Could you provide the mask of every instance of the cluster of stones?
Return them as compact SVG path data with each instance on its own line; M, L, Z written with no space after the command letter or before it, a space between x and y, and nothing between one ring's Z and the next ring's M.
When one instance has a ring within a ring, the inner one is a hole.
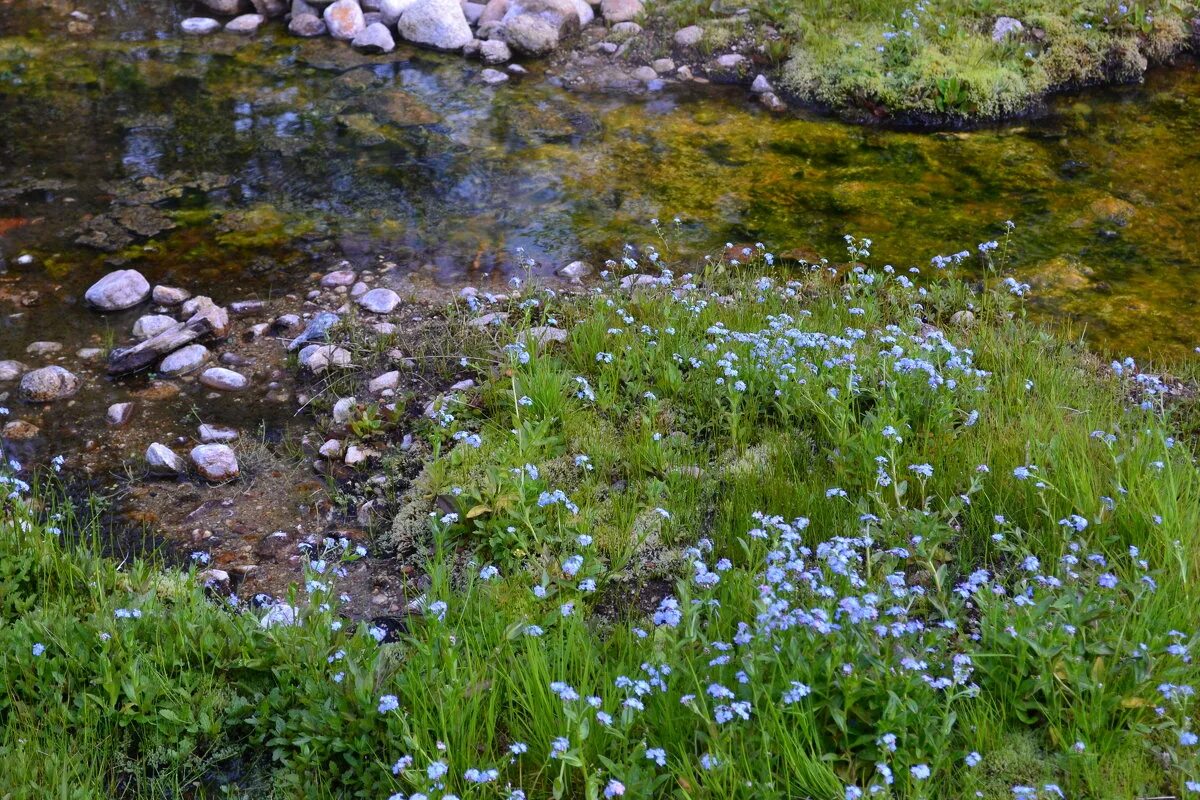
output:
M199 0L215 14L233 17L224 24L210 17L195 17L184 20L180 28L191 35L208 35L221 30L241 34L252 34L271 18L284 18L291 33L303 37L331 36L367 53L387 53L395 48L397 39L421 46L479 57L486 65L508 62L515 53L533 56L545 55L600 16L609 24L629 22L643 12L642 0L511 0L487 0L486 4L469 0L291 0L290 7L285 0ZM493 75L483 78L496 83Z

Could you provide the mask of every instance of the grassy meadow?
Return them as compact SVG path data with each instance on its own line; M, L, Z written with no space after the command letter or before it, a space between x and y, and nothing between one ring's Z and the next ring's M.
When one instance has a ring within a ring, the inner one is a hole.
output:
M52 487L7 477L0 531L0 797L477 798L1119 798L1200 795L1194 688L1200 490L1193 403L1184 386L1142 371L1131 361L1109 363L1023 318L1023 285L1004 275L1006 238L911 268L874 264L868 242L849 239L846 263L782 264L759 246L696 264L674 264L665 240L610 263L595 287L561 294L529 282L502 299L479 295L448 309L479 387L447 395L414 429L431 451L394 524L369 547L418 565L429 581L398 639L339 614L338 571L367 544L329 539L306 550L308 582L266 610L239 598L210 598L192 574L100 557L98 510L66 502ZM465 321L493 311L509 316L481 329Z

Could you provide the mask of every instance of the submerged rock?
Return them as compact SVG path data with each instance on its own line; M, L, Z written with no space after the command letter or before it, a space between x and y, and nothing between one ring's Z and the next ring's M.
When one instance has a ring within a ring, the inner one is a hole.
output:
M14 360L4 360L0 362L0 382L10 382L16 380L26 371L27 367L21 362Z
M134 269L116 271L106 275L90 287L85 294L85 300L94 307L103 311L116 311L130 308L146 300L151 291L149 283L141 273Z
M223 482L236 477L239 473L239 466L233 450L225 444L202 444L193 448L190 453L191 460L201 475L206 479L213 482Z
M19 393L22 399L31 403L51 402L68 398L76 394L81 385L81 379L61 366L48 366L26 373L21 379L19 386Z
M5 424L0 434L5 439L11 441L26 441L37 437L41 430L35 425L23 420L13 420Z
M485 83L491 85L500 84L509 81L509 76L505 73L493 68L486 68L480 72L480 79Z

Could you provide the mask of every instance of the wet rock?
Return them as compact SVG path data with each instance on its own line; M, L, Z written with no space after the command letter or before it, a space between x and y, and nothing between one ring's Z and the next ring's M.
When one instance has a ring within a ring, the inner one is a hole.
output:
M199 344L192 344L181 348L166 356L161 363L158 371L162 374L168 376L181 375L194 371L208 361L210 353L207 347Z
M289 344L288 351L295 351L308 342L313 342L325 339L330 329L339 321L340 317L332 312L320 312L310 320L304 331Z
M222 26L218 20L205 17L191 17L183 20L180 24L180 28L183 33L194 36L201 36L210 35L220 30Z
M223 482L236 477L239 473L239 467L235 454L231 448L223 444L202 444L193 448L190 453L191 460L201 475L206 479L213 482Z
M23 420L13 420L5 424L0 435L5 439L11 441L25 441L30 440L38 436L40 429L35 425Z
M228 351L222 353L219 358L220 363L226 366L243 368L252 366L257 360L245 357L235 352Z
M160 285L156 285L153 289L151 297L153 302L159 305L171 307L178 305L186 301L191 297L191 293L184 289Z
M511 60L512 54L508 45L504 41L498 40L486 40L481 43L479 49L479 55L484 64L498 64L507 62Z
M759 73L755 78L750 87L751 91L755 94L763 94L772 92L773 88L767 78L763 75Z
M507 82L510 77L505 73L492 68L486 68L480 72L480 79L485 83L491 85L495 85Z
M1023 24L1017 19L1005 16L1001 16L996 19L992 29L992 37L993 41L998 42L1010 37L1019 38L1023 31Z
M48 366L25 373L22 377L19 386L20 398L31 403L51 402L68 398L77 393L81 385L81 379L61 366Z
M238 440L239 434L236 429L226 426L209 424L205 423L198 426L198 435L202 443L224 443Z
M778 113L786 111L787 107L786 103L773 92L765 92L757 96L760 104L773 112Z
M132 393L135 398L148 402L159 402L176 397L181 393L181 389L176 385L167 381L155 380L145 387Z
M155 441L149 445L146 451L145 456L148 471L153 475L163 477L171 477L180 475L187 469L181 457L167 446Z
M352 46L361 52L372 54L388 53L395 49L395 42L388 28L383 23L378 22L369 25L352 40Z
M1132 203L1113 196L1105 196L1091 203L1089 210L1093 221L1124 227L1128 225L1136 213L1136 208Z
M242 35L248 35L256 33L257 31L266 20L266 18L260 14L243 14L229 21L225 26L225 31L231 33Z
M140 340L148 339L161 333L178 324L174 318L166 315L144 315L135 322L132 331L133 337Z
M367 311L378 314L384 314L391 313L399 304L401 300L398 294L394 290L383 288L377 288L364 293L357 301L358 305Z
M674 41L677 46L687 48L695 47L702 40L704 31L700 26L692 25L678 30L674 35Z
M216 305L211 299L205 296L198 296L185 301L180 312L192 322L192 318L200 318L206 325L213 336L222 339L228 332L229 315L224 308Z
M307 359L301 358L302 364L316 375L321 374L331 368L345 368L351 366L352 358L350 352L340 347L332 345L323 345L315 348L309 355Z
M52 341L36 341L27 346L25 352L30 355L43 357L63 351L63 346L61 343Z
M372 379L368 385L368 390L373 394L379 394L385 391L394 391L398 386L400 373L396 369L382 374Z
M641 0L602 0L600 5L602 14L609 23L617 23L632 20L643 12L643 5Z
M294 15L289 22L288 29L294 35L304 38L313 38L323 36L328 32L328 28L324 20L314 13Z
M402 38L413 43L447 51L460 50L474 38L458 0L418 0L402 13L397 23L397 31Z
M132 402L122 402L110 405L107 410L106 415L106 421L110 426L117 427L123 426L129 422L132 417L134 406Z
M576 260L555 271L557 275L574 280L580 280L592 274L594 270L591 265L583 261Z
M86 348L81 348L76 351L76 356L83 361L94 361L103 357L105 352L103 349L94 347L90 347Z
M140 272L131 269L117 271L107 274L88 289L85 294L86 301L92 306L103 311L114 311L128 309L146 300L150 293L150 284Z
M362 9L356 0L336 0L323 11L323 18L330 34L333 38L345 41L351 41L366 27Z
M241 391L249 385L246 376L232 370L221 367L214 367L206 370L202 373L199 380L202 385L218 391Z
M15 360L4 360L0 362L0 382L9 382L17 380L28 368L22 363Z

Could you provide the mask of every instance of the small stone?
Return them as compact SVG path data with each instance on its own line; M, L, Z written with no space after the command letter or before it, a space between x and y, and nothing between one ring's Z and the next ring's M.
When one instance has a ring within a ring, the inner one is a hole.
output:
M227 571L219 569L208 569L197 574L197 579L204 588L221 594L227 594L230 589L230 577Z
M633 71L633 77L644 83L648 83L658 79L658 74L651 66L640 66Z
M320 285L325 288L332 288L342 286L351 286L357 281L357 274L351 270L338 270L325 274L320 281Z
M657 74L664 74L672 72L675 70L675 62L669 58L661 58L654 60L651 64L651 66Z
M370 287L364 281L357 281L350 289L349 293L352 298L356 298L366 293Z
M368 460L371 452L356 445L350 445L347 449L344 459L344 463L349 466L355 466Z
M381 21L369 25L352 40L352 46L361 52L372 54L388 53L395 49L395 43L390 31Z
M77 376L60 366L48 366L25 373L22 377L19 386L19 393L22 399L31 403L51 402L68 398L77 393L82 383Z
M100 348L90 347L92 348L82 348L76 351L76 356L83 361L93 361L98 360L104 357L105 351Z
M353 415L356 405L356 399L352 397L348 397L337 400L332 409L333 420L335 424L343 425L350 421Z
M26 441L35 438L40 433L40 429L35 425L23 420L13 420L4 425L0 436L10 441Z
M674 35L674 41L677 46L687 48L694 47L699 44L702 39L704 31L700 26L692 25L678 30Z
M461 2L464 15L468 23L475 26L479 21L486 6L482 3L468 2Z
M357 0L338 0L324 9L323 17L329 32L333 38L345 41L349 41L355 38L366 26L362 10Z
M25 352L30 355L38 356L42 357L60 352L64 347L61 343L52 341L35 341L27 346Z
M633 20L643 12L643 5L641 0L601 0L600 6L602 15L610 24Z
M132 416L134 405L130 402L114 403L108 407L106 414L106 420L109 425L115 427L119 427L128 423Z
M0 362L0 382L10 382L16 380L26 371L27 367L21 362L14 360L4 360Z
M266 21L265 17L259 14L243 14L229 21L225 26L225 31L231 33L242 35L250 35L255 33L259 28Z
M204 17L192 17L183 20L179 25L183 33L194 36L212 35L221 29L221 23L215 19Z
M416 0L402 12L397 22L397 33L406 41L445 51L458 51L472 41L474 37L461 6L459 0Z
M133 337L140 340L148 339L176 325L176 320L172 317L164 315L144 315L135 322L132 331Z
M343 451L342 442L336 439L330 439L321 445L318 451L321 456L331 460L341 458Z
M961 327L969 327L973 325L975 321L975 314L970 310L965 309L955 312L950 319L951 324Z
M239 467L235 454L231 448L223 444L203 444L195 447L191 450L190 456L197 469L204 478L213 482L221 482L229 480L239 475Z
M188 300L191 296L190 292L184 289L159 285L154 287L152 294L152 299L154 303L164 306L173 306L178 305Z
M240 373L221 367L214 367L206 370L200 376L200 383L209 388L220 391L239 391L245 389L248 385L248 379Z
M288 30L294 35L304 38L313 38L323 36L328 32L328 27L322 18L312 13L295 14L288 23Z
M755 78L751 85L751 91L755 94L765 94L773 91L771 84L765 76L759 73Z
M479 49L479 55L484 64L498 64L505 63L511 60L512 56L511 51L506 42L499 40L486 40L481 43Z
M265 302L261 300L241 300L230 303L228 307L229 312L235 316L247 316L261 312L265 307Z
M400 374L398 370L393 370L384 373L372 379L368 385L368 390L373 394L379 394L388 390L395 390L398 386Z
M160 476L177 476L186 470L183 460L167 446L160 443L155 442L149 445L145 454L145 458L149 472L153 475Z
M306 359L301 355L301 363L317 375L322 373L331 368L343 368L351 366L352 358L350 352L340 347L332 345L323 345L315 347Z
M509 81L509 76L505 73L492 68L486 68L480 72L480 78L485 84L494 85L500 84Z
M682 65L676 71L676 77L682 81L690 81L694 78L692 69L687 65Z
M640 35L643 29L638 23L629 21L627 22L620 22L613 25L610 30L610 35L617 41L624 41L633 37Z
M592 274L594 270L591 265L583 261L576 260L556 271L556 275L574 280L579 280Z
M1021 21L1012 17L1002 16L997 18L993 26L992 33L992 38L994 42L999 42L1009 37L1019 37L1023 31L1023 25Z
M547 326L536 326L521 332L518 336L518 340L527 343L531 341L540 347L552 343L565 343L569 337L567 331L558 328Z
M207 424L198 425L198 434L202 443L219 443L236 441L239 437L239 433L236 429L226 426Z
M449 391L468 391L476 387L476 382L472 379L466 379L459 381L449 387Z
M208 360L210 353L204 345L192 344L179 349L162 359L158 372L166 376L181 375L193 371L201 366Z
M357 302L359 306L368 311L378 314L384 314L391 313L402 300L394 290L383 288L378 288L369 291L358 298Z
M144 301L150 294L150 284L137 270L119 270L106 275L90 287L85 294L86 301L95 308L104 311L115 311L130 308Z
M493 325L498 325L504 323L510 315L506 312L491 312L471 320L467 323L470 327L481 328L487 327Z
M787 107L786 103L773 92L768 92L758 95L759 103L773 112L780 113L786 111Z
M719 56L716 60L716 64L719 68L727 70L735 70L739 68L746 59L741 54L733 53Z

